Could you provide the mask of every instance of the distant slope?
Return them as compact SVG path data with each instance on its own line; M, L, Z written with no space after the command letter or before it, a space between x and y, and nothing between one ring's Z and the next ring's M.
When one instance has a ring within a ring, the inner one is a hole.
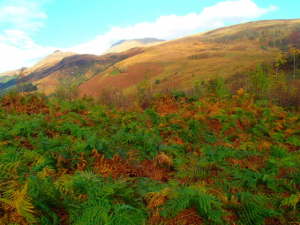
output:
M60 83L60 80L68 80L68 82L77 84L78 85L82 82L95 75L100 73L109 67L122 60L142 52L140 49L132 49L132 50L120 53L112 53L101 56L91 55L80 55L72 53L66 53L57 51L52 54L41 61L34 66L30 68L25 69L20 76L15 77L6 82L0 83L0 93L13 87L17 84L31 83L37 86L38 90L48 95L52 93Z
M64 52L57 50L48 56L43 59L32 67L27 69L26 72L28 74L35 72L39 70L43 70L52 66L59 62L63 59L67 57L75 55L77 53L69 52Z
M11 77L19 75L22 69L18 69L18 70L9 71L0 73L0 78L3 77ZM25 67L24 69L26 69Z
M139 49L133 49L128 51L120 53L113 53L100 56L90 55L75 55L65 58L61 61L47 70L37 73L33 73L30 78L36 86L37 85L39 90L47 94L51 94L56 88L59 84L61 80L68 80L69 83L79 84L85 81L102 72L108 68L113 66L114 64L127 58L143 52Z
M63 58L74 55L76 53L68 52L62 52L57 50L48 56L43 59L33 66L28 68L22 68L17 70L5 72L0 74L0 92L5 91L5 89L8 89L13 87L18 83L22 84L21 83L25 81L30 82L31 81L31 77L39 77L35 74L42 74L50 68L61 61ZM39 75L42 76L44 75Z
M153 86L156 90L173 87L184 89L191 87L198 81L214 78L218 76L227 77L253 70L258 64L265 63L272 63L275 57L280 50L285 50L290 45L300 45L300 20L275 20L271 21L259 21L227 27L204 33L160 44L152 47L146 48L144 52L128 59L121 61L105 71L85 82L80 87L80 91L82 95L87 95L96 96L100 94L99 89L110 87L125 91L125 93L132 93L137 84L147 79ZM119 72L116 76L116 67Z
M0 74L0 93L4 92L9 89L14 87L18 84L31 83L37 86L38 90L46 94L51 94L59 84L61 80L67 80L70 82L78 84L102 72L109 67L120 61L137 54L141 53L144 50L137 48L130 48L130 50L119 52L121 53L108 53L101 56L82 54L78 54L71 52L63 52L58 50L43 59L33 66L28 68L24 68L12 71L5 72ZM157 39L140 39L141 43L149 44L159 40Z
M21 68L17 70L9 71L1 73L0 72L0 77L3 76L18 76L20 75L25 76L31 74L32 72L36 72L40 70L43 70L50 67L54 65L60 61L64 58L70 56L74 55L77 53L68 52L64 52L57 50L48 56L44 58L37 63L33 66L28 68Z
M0 73L0 88L1 90L1 85L2 85L8 82L17 78L20 74L23 69L19 69L19 70L8 71L6 72Z
M260 63L272 63L280 51L286 51L290 45L300 48L300 20L272 20L270 21L259 21L226 27L172 41L164 42L154 39L140 39L128 41L120 41L113 46L111 51L123 51L115 53L111 53L100 56L90 55L77 55L73 53L65 53L57 51L44 59L33 67L22 70L22 77L16 78L18 72L11 72L12 78L6 76L0 79L0 92L13 87L18 83L31 83L37 86L39 91L49 94L53 92L62 80L67 80L71 83L78 85L81 96L99 96L103 90L112 88L123 91L127 94L135 93L137 85L146 80L156 90L162 90L168 88L189 89L197 82L218 77L230 78L234 75L247 73L255 68ZM136 48L136 42L141 43L146 47Z
M106 52L109 53L117 53L121 52L126 51L132 48L143 47L147 47L156 45L161 43L165 41L163 40L162 40L154 38L145 38L143 39L124 40L122 40L112 45L112 47Z

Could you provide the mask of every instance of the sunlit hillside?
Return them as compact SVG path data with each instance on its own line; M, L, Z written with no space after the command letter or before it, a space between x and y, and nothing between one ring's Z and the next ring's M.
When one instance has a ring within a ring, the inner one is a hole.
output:
M97 97L101 96L101 90L111 87L122 91L126 94L134 93L138 85L145 81L152 83L155 90L174 89L188 90L198 82L210 80L219 77L229 78L235 75L240 75L255 70L258 65L264 64L273 66L280 53L286 53L293 47L299 47L300 37L300 20L274 20L253 22L219 29L160 44L155 41L155 46L150 47L134 48L128 51L100 56L86 55L75 55L71 53L56 52L32 67L22 70L22 74L18 73L16 77L6 77L1 80L0 87L2 91L9 90L18 84L31 83L41 92L49 95L55 91L62 81L79 87L81 96L87 95ZM129 42L125 41L113 47L120 47Z
M165 43L154 47L148 48L143 53L122 61L86 82L81 85L80 89L83 94L91 95L95 95L99 94L99 90L108 84L124 90L130 92L134 86L146 79L154 83L159 83L156 88L176 87L184 89L192 86L194 82L219 77L229 77L236 74L240 74L253 69L259 64L264 63L272 63L278 52L288 48L289 44L298 43L300 39L300 20L292 20L290 21L265 21L249 23L221 29ZM115 75L116 68L121 72Z

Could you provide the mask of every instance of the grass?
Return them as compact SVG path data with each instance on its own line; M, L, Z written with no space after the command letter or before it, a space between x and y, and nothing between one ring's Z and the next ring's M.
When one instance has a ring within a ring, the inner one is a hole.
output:
M120 73L121 72L117 69L116 69L112 71L111 74L112 75L119 75Z
M241 89L236 95L224 97L208 96L197 99L178 94L158 97L144 110L137 106L127 111L99 105L88 99L75 100L71 102L37 95L23 95L11 94L3 97L0 102L0 224L54 224L73 225L118 224L164 224L169 225L178 224L281 224L296 223L300 221L300 166L300 132L300 112L290 112L264 101L256 101Z

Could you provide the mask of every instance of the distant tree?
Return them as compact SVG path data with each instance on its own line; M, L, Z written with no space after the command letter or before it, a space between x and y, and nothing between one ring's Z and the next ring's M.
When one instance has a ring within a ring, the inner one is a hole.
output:
M102 104L112 107L116 107L120 108L125 107L129 105L129 97L125 96L122 90L115 88L109 87L111 88L106 88L102 89L100 95L98 99L99 103Z
M209 86L209 88L210 92L214 93L217 97L222 98L228 97L230 94L230 92L227 86L226 87L225 79L222 77L218 77L215 79L210 81Z
M297 62L298 58L299 60L300 54L300 50L293 46L289 48L289 54L292 59L292 65L293 75L293 79L296 79L297 67L298 67Z
M192 90L192 93L193 97L198 98L203 96L208 93L207 86L207 82L205 81L196 81L194 84L194 86Z
M76 99L79 95L78 90L78 84L77 84L73 82L69 79L61 79L59 82L59 84L56 89L53 95L54 96L58 98L67 100L71 101Z
M149 106L150 103L152 98L153 98L154 92L152 83L146 78L142 82L137 85L137 92L138 104L144 108L148 106Z
M276 57L275 62L275 66L274 64L275 69L275 73L276 77L278 77L279 71L281 67L287 63L287 58L286 54L281 51L280 51Z
M254 95L255 96L260 99L266 97L270 86L270 80L265 68L261 65L257 67L256 71L251 74L250 79L250 89L251 91Z
M24 81L23 82L23 78L26 76L25 72L26 68L24 67L22 68L21 68L16 81L16 87L18 92L24 93L24 85L26 85Z

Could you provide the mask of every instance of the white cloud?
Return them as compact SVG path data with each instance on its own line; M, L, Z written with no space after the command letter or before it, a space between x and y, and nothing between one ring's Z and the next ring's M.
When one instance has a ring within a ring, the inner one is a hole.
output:
M12 26L15 29L25 29L28 31L33 31L38 29L43 26L43 20L47 18L47 14L42 11L41 5L41 1L33 0L5 0L0 6L0 25Z
M46 47L38 45L24 32L20 30L5 30L0 36L0 71L6 71L15 69L26 66L30 66L43 57L49 54L56 49L51 47Z
M55 50L55 48L41 46L35 43L31 37L31 35L38 31L44 25L44 21L47 17L46 13L42 10L42 5L46 0L6 0L0 3L0 71L6 71L26 66L32 66L36 61Z
M146 22L140 23L127 27L114 27L108 32L98 36L93 40L65 50L81 53L100 54L104 52L115 42L122 39L132 39L150 37L164 39L168 40L219 27L230 24L248 21L259 17L267 13L276 9L276 7L261 8L252 0L224 0L212 6L205 8L199 13L192 13L182 16L173 15L163 16L152 22ZM25 66L30 66L41 58L49 54L57 48L38 45L32 38L32 34L42 28L47 15L44 11L42 6L46 2L51 0L3 0L0 4L0 71L5 71L19 68Z
M271 6L267 8L260 8L253 0L234 0L230 1L223 1L209 7L205 8L199 13L191 13L184 16L171 15L159 17L155 22L146 22L127 27L113 27L110 31L105 34L98 36L93 40L71 48L70 50L80 53L100 54L107 50L111 45L113 43L122 39L128 39L152 37L169 40L198 32L207 30L223 26L227 24L234 23L245 22L259 17L271 11L276 10L276 6Z

